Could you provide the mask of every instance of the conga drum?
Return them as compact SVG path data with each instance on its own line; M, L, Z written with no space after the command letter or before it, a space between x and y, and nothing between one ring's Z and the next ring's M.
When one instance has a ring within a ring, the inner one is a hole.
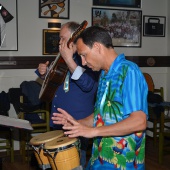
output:
M41 134L33 137L30 141L30 144L33 149L34 149L34 153L36 158L38 162L39 167L44 170L48 168L51 168L50 164L46 155L43 151L43 148L45 143L50 141L61 137L64 136L63 130L53 130L55 131L51 131L44 133Z
M80 143L79 139L75 138L69 138L65 136L51 141L44 144L44 152L47 153L47 156L51 165L52 170L70 170L79 166L80 164L80 157L79 153L80 147Z

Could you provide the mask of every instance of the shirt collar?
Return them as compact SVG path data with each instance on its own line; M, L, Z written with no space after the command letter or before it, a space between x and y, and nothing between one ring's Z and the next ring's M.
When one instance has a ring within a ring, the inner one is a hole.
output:
M123 60L125 60L125 55L123 54L119 54L113 62L110 67L107 74L106 75L107 76L111 76L109 75L113 73L113 69L115 73L118 69ZM103 70L102 69L102 74L100 75L105 76L105 71Z

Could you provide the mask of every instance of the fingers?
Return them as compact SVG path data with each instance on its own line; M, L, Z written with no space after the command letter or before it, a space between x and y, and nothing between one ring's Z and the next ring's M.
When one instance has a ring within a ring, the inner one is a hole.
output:
M76 120L69 114L64 110L60 108L57 109L59 113L53 113L53 115L51 119L52 119L54 124L59 124L63 125L63 129L67 131L64 132L64 134L70 137L76 137L80 136L89 137L93 137L93 133L92 128L86 127L88 126L83 125Z
M77 120L74 119L69 117L66 117L67 122L70 122L68 123L74 126L78 124Z
M67 125L65 124L73 125L71 124L76 122L72 116L67 113L67 112L62 109L58 108L57 110L61 113L53 113L53 116L50 118L52 119L54 124L58 124Z
M73 126L77 124L78 123L77 120L76 120L64 110L59 108L57 110L61 113L63 114L59 114L58 117L60 117L60 122L62 118L62 123L65 123L63 124L64 126L66 121L67 121L69 125L70 124Z
M40 63L38 67L38 70L41 75L42 75L46 74L48 63L49 65L49 61L45 62L47 63Z
M73 119L73 117L64 110L60 108L57 108L57 109L64 117L65 115L65 119L66 118L69 119L67 118Z
M74 52L73 48L73 44L71 44L73 43L69 44L69 48L66 41L63 41L59 46L59 50L61 54L62 58L63 57L66 61L68 57L70 58L71 56L71 59Z
M60 124L64 125L64 124L66 120L63 116L62 114L58 113L53 113L53 116L50 118L52 119L54 124Z
M45 64L47 67L49 65L49 61L48 60Z
M62 129L67 130L63 133L69 137L76 137L80 136L79 132L78 127L75 126L71 126L67 124L62 127L64 128Z

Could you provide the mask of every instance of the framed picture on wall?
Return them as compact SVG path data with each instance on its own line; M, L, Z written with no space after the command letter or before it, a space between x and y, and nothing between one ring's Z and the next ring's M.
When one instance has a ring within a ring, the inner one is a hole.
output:
M69 19L70 4L70 0L49 0L43 1L45 0L39 0L39 18L50 18L65 19Z
M134 1L130 0L93 0L93 5L100 6L107 6L111 7L109 6L122 7L126 7L137 8L141 8L141 0L132 0Z
M143 36L154 37L165 37L166 20L166 17L162 16L152 16L144 15L143 18Z
M43 55L54 55L58 54L59 50L59 43L60 39L59 35L59 31L57 30L43 29Z
M0 51L18 51L18 13L17 0L0 0Z
M141 37L142 17L142 11L140 10L128 10L118 9L98 8L92 8L92 25L99 26L104 28L108 31L112 38L112 43L114 47L141 47Z

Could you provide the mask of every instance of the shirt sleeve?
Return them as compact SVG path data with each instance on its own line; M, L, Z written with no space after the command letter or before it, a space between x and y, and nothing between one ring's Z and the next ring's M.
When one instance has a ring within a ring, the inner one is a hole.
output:
M141 110L145 113L148 114L148 107L147 100L148 88L145 80L144 77L140 71L136 70L132 70L128 72L124 82L123 99L124 102L123 103L125 107L124 108L124 115L125 117L131 113L137 111Z
M40 76L40 74L37 68L35 71L35 73L36 73L39 78Z
M71 79L71 81L75 81L73 82L77 84L77 85L82 91L87 92L91 91L95 86L96 88L99 76L99 72L92 71L90 68L84 68L84 69L80 67L78 68L77 68L76 72L79 72L77 73L76 73L76 75L74 71L75 76L74 74L73 78L75 79Z
M39 78L44 79L40 74L37 68L35 71L35 72Z
M39 78L40 76L41 79L45 79L46 76L49 70L49 67L47 67L47 73L43 76L42 77L38 70L37 68L35 71L35 72Z
M71 77L73 80L78 80L83 73L86 69L79 66L78 65Z

